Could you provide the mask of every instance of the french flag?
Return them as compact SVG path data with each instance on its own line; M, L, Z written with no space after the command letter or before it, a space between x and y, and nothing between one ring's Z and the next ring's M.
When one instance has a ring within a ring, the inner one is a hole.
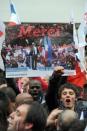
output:
M0 37L4 34L2 33L4 32L0 31Z
M10 2L10 8L11 14L8 26L13 26L21 24L20 20L15 7L14 3L11 1Z

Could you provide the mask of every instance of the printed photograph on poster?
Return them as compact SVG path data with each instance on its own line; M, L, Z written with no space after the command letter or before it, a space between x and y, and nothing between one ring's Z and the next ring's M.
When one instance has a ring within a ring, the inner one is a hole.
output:
M4 45L3 43L2 52L2 56L4 63L6 72L6 76L7 78L14 77L22 77L27 76L25 77L42 76L51 75L53 71L53 69L57 66L63 66L65 70L65 74L67 75L74 74L75 72L75 62L76 64L75 55L75 51L73 39L73 29L71 24L50 23L32 23L30 24L23 24L11 27L7 27L6 30L6 39Z

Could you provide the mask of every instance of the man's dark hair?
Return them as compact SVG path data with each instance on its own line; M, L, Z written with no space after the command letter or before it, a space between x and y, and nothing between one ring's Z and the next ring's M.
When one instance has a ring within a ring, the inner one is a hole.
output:
M4 92L0 91L0 109L2 109L5 114L8 115L9 115L9 98L8 97Z
M6 78L7 83L8 87L10 87L15 91L16 95L20 93L19 89L16 83L16 79L14 78Z
M3 92L0 91L0 131L6 131L7 129L8 124L7 119L8 114L9 110L9 99L7 95Z
M2 102L2 106L3 108L3 105L6 110L9 106L9 98L8 97L4 92L0 91L0 105Z
M7 82L5 78L0 78L0 85L5 84L7 84Z
M79 88L75 85L67 82L67 83L64 84L60 86L58 93L58 97L61 98L61 94L64 89L66 88L67 89L72 89L75 93L77 98L79 94L78 89Z
M28 123L32 123L33 125L32 131L44 131L46 125L46 121L47 117L46 113L42 106L42 105L37 102L32 102L28 104L30 105L30 107L28 112L27 115L26 119L25 120L25 124L27 122Z
M16 94L14 90L10 87L4 87L0 89L0 90L6 94L10 100L11 102L15 102Z
M0 131L7 131L8 124L6 115L2 109L0 109ZM1 106L1 105L0 104L0 106Z

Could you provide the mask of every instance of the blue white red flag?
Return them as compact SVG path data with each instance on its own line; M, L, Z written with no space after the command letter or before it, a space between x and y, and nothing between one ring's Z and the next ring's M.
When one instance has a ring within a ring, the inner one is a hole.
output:
M51 63L52 59L52 47L51 38L49 37L47 38L48 48L48 61L50 61Z
M46 36L44 37L44 41L45 53L46 55L45 56L48 61L51 61L52 59L52 48L51 41L50 37Z
M15 7L14 3L11 1L10 2L10 8L11 14L8 26L12 26L21 24L20 20Z

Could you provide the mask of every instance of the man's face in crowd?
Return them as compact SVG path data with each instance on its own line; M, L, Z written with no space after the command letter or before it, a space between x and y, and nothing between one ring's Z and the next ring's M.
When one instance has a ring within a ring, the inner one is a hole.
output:
M65 88L64 89L61 93L61 99L60 99L63 103L65 108L74 109L76 100L76 95L74 91L75 90Z
M30 88L30 93L33 97L36 101L37 100L39 96L39 94L41 91L41 87L37 86L33 86L31 87Z
M11 113L8 119L8 123L9 123L8 127L8 131L19 131L20 129L20 131L24 130L25 127L24 122L25 119L29 108L29 105L24 104L22 105L21 105L17 108L15 112Z

